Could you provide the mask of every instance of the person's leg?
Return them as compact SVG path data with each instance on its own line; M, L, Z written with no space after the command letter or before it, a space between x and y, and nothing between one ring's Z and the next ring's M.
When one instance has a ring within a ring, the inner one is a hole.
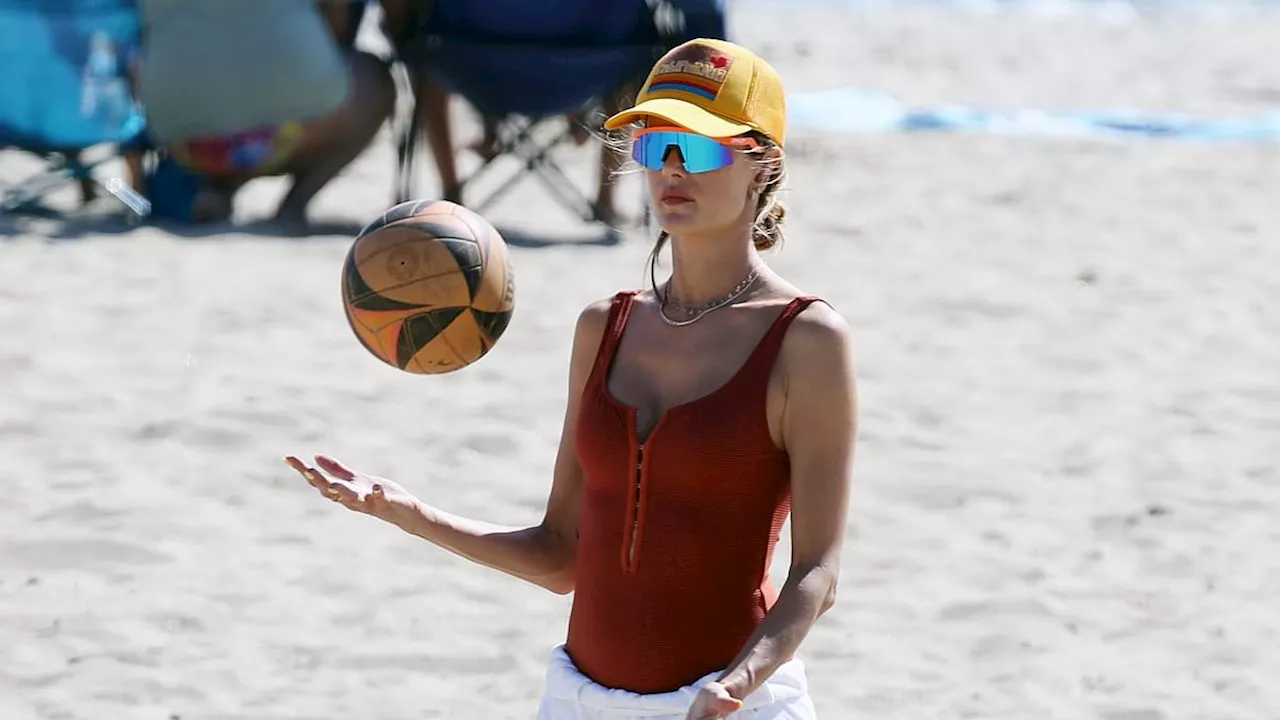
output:
M498 133L498 122L490 117L482 116L482 135L480 139L470 145L469 149L478 154L485 163L491 161L500 154L500 147Z
M85 175L77 179L81 197L81 201L83 205L88 205L97 199L97 188L91 175ZM81 151L73 151L68 158L70 162L79 165L83 162L83 155Z
M304 124L301 137L293 150L274 171L292 175L292 185L277 210L277 220L304 224L306 207L316 194L364 151L394 109L395 87L386 64L375 56L356 50L348 55L352 84L348 97L335 112Z
M425 137L436 166L444 199L461 203L461 185L456 167L452 129L449 112L451 93L428 73L416 56L416 44L422 40L418 32L426 19L425 13L430 11L430 3L420 4L407 0L380 0L383 13L382 29L390 44L395 48L408 69L416 102L415 128Z
M413 72L417 102L417 116L416 123L419 131L424 133L438 171L443 199L461 204L462 187L457 173L449 111L451 94L445 87L424 72L417 70Z
M122 156L124 161L127 181L130 188L140 194L145 194L145 174L144 167L145 151L140 148L127 148L122 151Z

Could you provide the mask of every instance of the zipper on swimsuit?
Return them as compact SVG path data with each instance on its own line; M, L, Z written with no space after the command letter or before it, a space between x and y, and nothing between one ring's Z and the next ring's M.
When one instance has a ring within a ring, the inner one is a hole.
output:
M634 482L632 487L631 522L629 541L627 549L625 569L629 572L635 573L636 561L635 556L639 533L639 526L641 507L641 487L644 464L644 445L640 444L637 448L637 456L634 473Z

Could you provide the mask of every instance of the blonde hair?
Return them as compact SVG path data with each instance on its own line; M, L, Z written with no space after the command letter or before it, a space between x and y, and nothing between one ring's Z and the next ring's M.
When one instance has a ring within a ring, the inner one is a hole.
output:
M752 157L763 177L757 202L756 213L752 229L753 246L759 251L774 249L784 242L783 226L787 210L778 195L786 184L787 172L782 149L762 134L753 132L747 135L760 143L759 147L744 152ZM631 133L626 130L603 134L602 141L621 156L630 161ZM660 254L671 237L666 231L660 231L647 260L649 280L652 287L657 288L656 268ZM621 175L629 170L619 169L614 175ZM629 171L636 171L639 167L634 167Z
M775 152L754 159L765 177L757 203L757 212L753 227L753 243L756 249L762 251L772 249L782 244L784 240L783 226L787 209L778 196L786 183L787 173L782 150L766 138L760 137L756 138L763 143L760 150L750 151L758 155L764 155L768 148L775 148Z

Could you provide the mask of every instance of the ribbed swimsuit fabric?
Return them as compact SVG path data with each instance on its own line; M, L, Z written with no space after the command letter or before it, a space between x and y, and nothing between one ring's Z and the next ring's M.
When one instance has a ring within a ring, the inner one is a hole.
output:
M588 677L604 686L643 694L673 691L730 664L778 598L768 574L773 552L791 507L790 462L771 437L766 409L769 380L787 329L796 316L819 298L802 296L787 304L737 372L725 384L698 399L667 409L642 444L637 435L637 410L617 400L608 390L608 377L637 293L629 291L616 294L591 373L583 389L576 431L576 453L583 472L575 591L565 648L573 663Z

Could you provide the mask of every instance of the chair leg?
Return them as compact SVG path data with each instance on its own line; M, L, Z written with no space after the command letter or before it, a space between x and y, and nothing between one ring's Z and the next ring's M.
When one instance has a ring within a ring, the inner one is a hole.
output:
M14 212L30 208L38 203L39 199L47 193L67 182L72 175L71 169L62 161L55 160L51 166L42 174L28 179L6 192L4 198L0 203L0 212Z
M417 151L417 141L420 130L417 120L418 114L417 100L412 91L412 83L404 66L400 63L399 68L402 81L409 89L408 93L410 98L407 118L398 130L397 147L397 161L393 204L399 204L413 199L415 166Z
M582 193L547 155L543 154L536 159L533 168L545 185L551 192L559 197L563 204L572 208L586 222L602 221L599 208Z
M91 177L80 177L78 181L82 204L87 205L95 201L98 197L97 190L98 183Z
M76 182L80 192L82 205L88 205L98 198L97 188L102 184L94 177L92 172L93 164L86 164L82 159L82 151L71 151L60 155L66 165L71 176Z
M417 132L415 127L411 125L408 129L403 130L398 142L397 154L398 158L395 181L393 204L400 204L413 198L413 191L414 167L416 151L416 142L414 138Z
M548 153L572 137L572 128L563 129L549 139L539 142L533 135L542 123L534 123L521 118L504 121L499 130L507 135L501 139L506 153L522 161L525 171L537 175L559 201L587 222L601 220L599 210L594 203L588 200L550 158ZM522 179L522 174L515 172L485 198L472 204L475 210L480 211L507 192ZM469 185L492 167L493 163L486 163L464 181L464 187Z
M532 170L532 158L545 151L539 147L534 135L540 124L521 117L505 118L498 125L499 142L505 154L521 161L526 172ZM479 212L501 196L507 193L521 178L521 173L514 173L482 200L472 201L471 206ZM481 177L490 173L496 164L496 158L484 163L462 182L464 187L469 186ZM552 142L559 142L558 138Z
M523 118L515 117L496 120L496 131L498 143L501 151L497 156L483 161L479 167L459 183L464 190L478 180L491 172L498 158L505 154L525 161L525 148L532 143L532 134L538 125ZM509 179L484 200L468 203L477 211L481 210L495 199L499 195L507 191L519 177L515 176Z
M469 175L460 179L460 185L468 195L467 207L477 212L482 212L495 201L507 193L528 173L538 178L562 205L576 214L585 222L605 222L598 205L570 180L564 172L549 156L552 151L572 138L574 128L568 127L559 130L548 138L539 140L537 131L546 126L543 121L532 121L519 115L500 119L497 128L500 153L493 159L485 161ZM470 190L478 180L492 173L498 159L504 156L511 157L521 163L523 170L514 172L484 197L474 197ZM616 236L617 230L609 226L609 235ZM401 152L403 158L405 143L402 137Z
M150 213L150 202L120 178L112 178L104 182L93 171L100 162L85 163L78 152L56 154L50 157L50 166L43 174L28 180L6 193L0 204L0 212L14 212L35 207L43 196L69 181L73 181L78 185L82 202L87 203L95 199L99 188L114 196L132 212L130 219L145 217Z
M86 204L97 197L96 189L100 188L114 197L131 212L127 219L138 220L150 214L151 202L133 188L131 183L119 177L112 177L104 182L94 171L101 161L87 163L82 160L79 152L63 156L68 172L78 183L81 189L82 201Z

